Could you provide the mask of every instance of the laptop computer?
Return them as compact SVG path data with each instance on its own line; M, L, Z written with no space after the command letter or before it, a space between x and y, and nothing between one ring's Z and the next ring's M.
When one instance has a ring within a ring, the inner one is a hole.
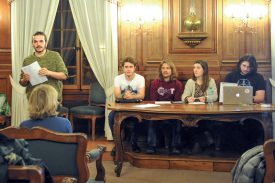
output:
M253 104L253 87L251 86L224 86L223 89L223 104Z

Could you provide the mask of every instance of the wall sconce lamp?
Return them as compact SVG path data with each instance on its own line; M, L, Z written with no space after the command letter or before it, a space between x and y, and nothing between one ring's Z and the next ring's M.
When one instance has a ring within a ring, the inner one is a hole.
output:
M154 5L144 5L142 1L139 2L141 3L137 3L127 4L123 6L122 5L121 13L121 17L122 21L130 23L133 23L138 25L138 29L142 29L144 24L147 23L151 23L159 21L162 19L162 11L161 7Z
M257 22L263 19L268 13L268 6L271 0L264 0L265 3L261 4L252 4L248 3L244 0L242 4L232 4L225 8L225 14L226 16L231 18L234 24L235 32L257 33L256 32L257 26Z

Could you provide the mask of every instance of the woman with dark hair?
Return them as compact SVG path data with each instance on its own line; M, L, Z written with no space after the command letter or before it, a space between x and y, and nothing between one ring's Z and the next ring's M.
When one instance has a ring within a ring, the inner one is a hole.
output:
M185 86L184 92L182 96L182 100L186 103L201 102L212 102L216 101L218 97L216 84L214 79L209 77L208 70L208 65L206 61L201 60L197 60L194 64L193 75L192 79L188 80Z
M253 102L257 103L261 103L264 102L265 94L265 82L263 77L261 74L257 73L257 67L256 58L252 55L245 55L239 59L239 61L237 64L237 69L228 74L225 78L224 82L236 83L240 86L252 86L253 88Z
M193 74L192 78L188 80L185 86L184 92L182 96L182 100L186 103L203 102L203 103L207 102L211 103L217 100L218 97L216 84L214 79L209 76L208 69L208 63L202 60L198 60L194 62ZM205 122L203 123L197 127L192 128L188 129L187 133L191 141L186 144L191 143L192 148L191 153L194 154L201 152L202 148L206 148L213 144L214 143L213 138L208 128L205 124L207 124L207 121L203 121Z

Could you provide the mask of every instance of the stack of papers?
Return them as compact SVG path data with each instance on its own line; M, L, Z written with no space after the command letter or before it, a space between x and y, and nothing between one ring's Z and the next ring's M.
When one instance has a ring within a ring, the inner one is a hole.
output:
M155 104L171 104L171 102L169 101L155 101Z
M155 107L159 107L161 105L153 104L143 104L139 105L136 105L132 107L143 108Z

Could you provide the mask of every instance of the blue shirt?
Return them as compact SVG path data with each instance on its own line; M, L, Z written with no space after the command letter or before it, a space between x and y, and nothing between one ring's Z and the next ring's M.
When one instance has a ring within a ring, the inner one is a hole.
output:
M70 121L66 118L53 116L54 117L50 117L40 120L35 120L31 119L24 121L20 124L20 127L23 127L30 128L38 126L46 128L53 131L64 133L72 133L72 129Z

